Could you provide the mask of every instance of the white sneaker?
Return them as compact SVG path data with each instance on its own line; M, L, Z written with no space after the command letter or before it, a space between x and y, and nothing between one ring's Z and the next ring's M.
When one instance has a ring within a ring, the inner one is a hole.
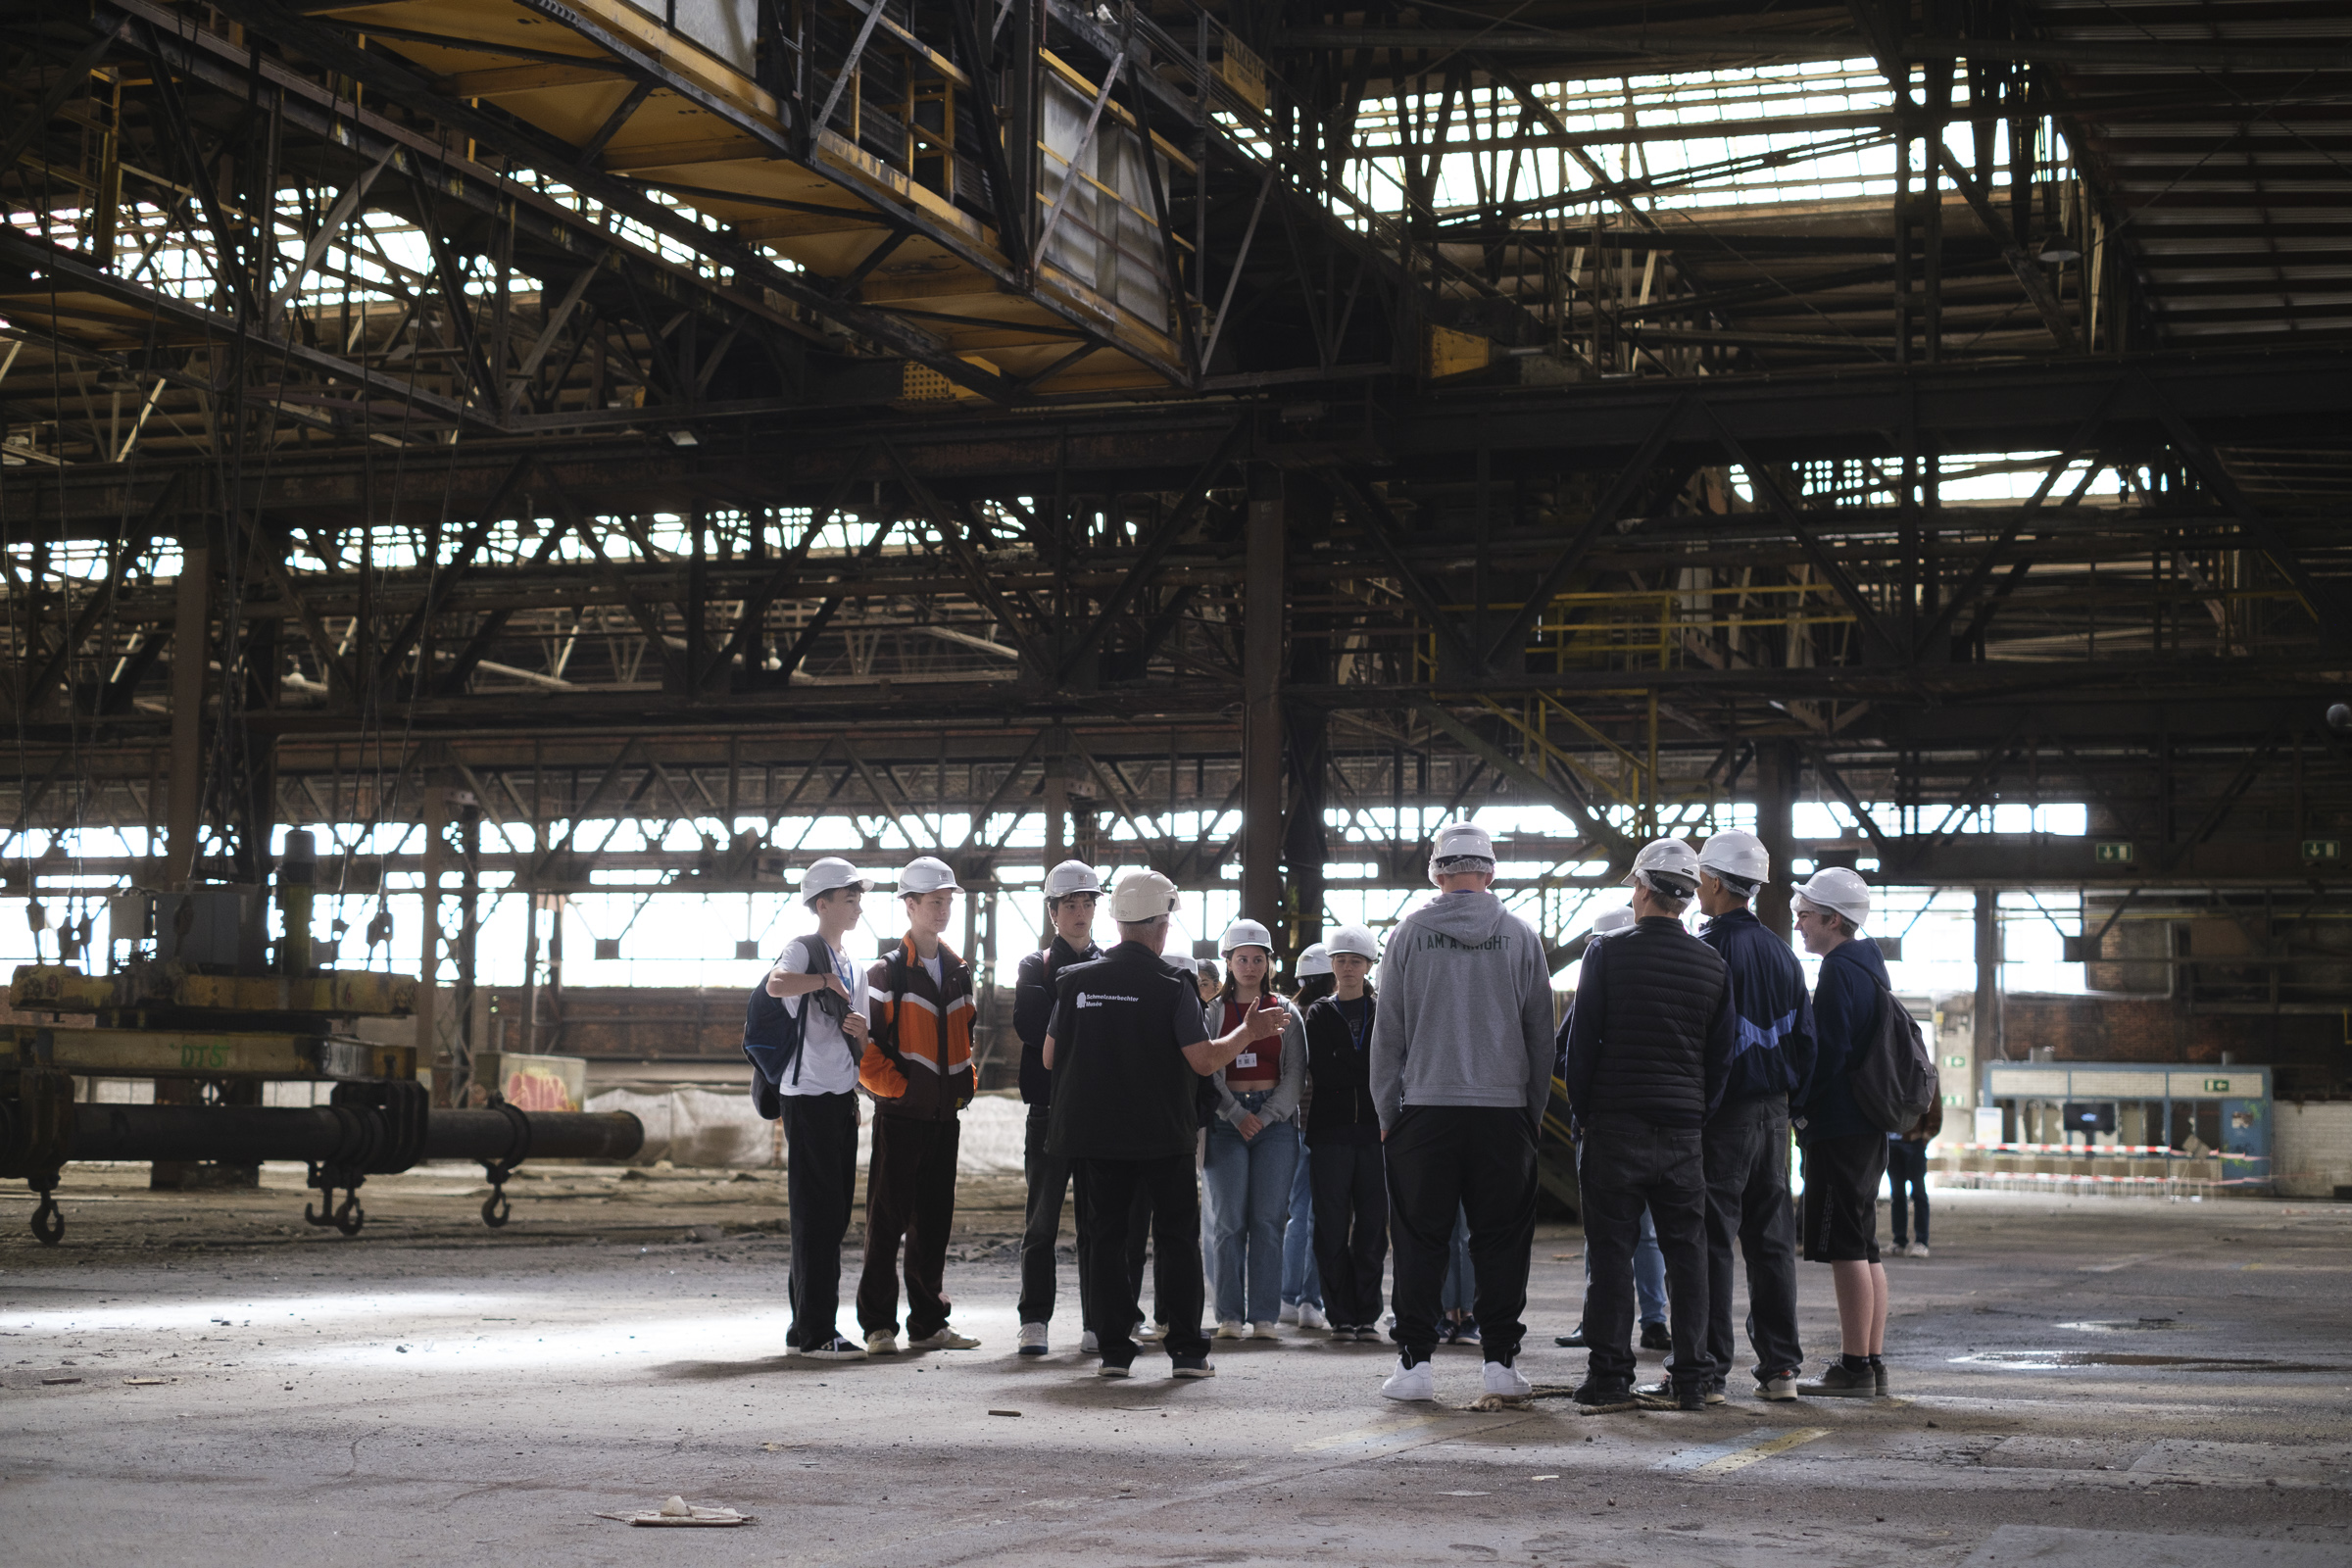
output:
M1907 1250L1907 1255L1920 1259L1925 1259L1931 1256L1928 1246L1923 1242L1918 1242L1910 1245Z
M1049 1328L1045 1323L1024 1323L1019 1326L1017 1342L1017 1353L1026 1356L1042 1356L1049 1353Z
M1534 1385L1507 1363L1490 1360L1484 1363L1484 1392L1489 1395L1517 1398L1532 1396Z
M1098 1355L1100 1351L1098 1336L1094 1331L1089 1330L1082 1333L1080 1345L1081 1355L1091 1356Z
M1383 1396L1400 1400L1430 1400L1435 1398L1433 1365L1429 1360L1407 1367L1400 1358L1397 1369L1386 1380L1381 1390Z
M1300 1303L1285 1302L1281 1307L1277 1317L1280 1323L1288 1325L1298 1325L1301 1321L1302 1309Z
M1139 1321L1134 1331L1133 1338L1142 1343L1156 1343L1164 1340L1167 1331L1165 1325L1148 1321Z
M1255 1322L1249 1326L1248 1338L1254 1340L1279 1340L1279 1324L1272 1322Z
M978 1348L981 1343L978 1339L963 1335L948 1326L943 1326L930 1336L917 1340L910 1340L908 1346L909 1349L965 1349Z
M866 1351L868 1355L888 1355L897 1353L899 1348L894 1331L877 1329L868 1333L866 1337Z
M1309 1330L1322 1330L1330 1327L1329 1320L1322 1309L1310 1303L1300 1303L1297 1321L1301 1328Z
M1213 1337L1222 1340L1239 1340L1247 1337L1247 1326L1241 1320L1220 1320Z

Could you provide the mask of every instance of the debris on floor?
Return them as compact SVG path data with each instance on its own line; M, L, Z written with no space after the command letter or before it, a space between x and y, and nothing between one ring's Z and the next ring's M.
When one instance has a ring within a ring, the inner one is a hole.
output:
M599 1517L617 1520L639 1527L732 1527L756 1522L756 1517L731 1508L710 1507L688 1503L681 1496L672 1494L659 1508L638 1510L631 1513L599 1513Z

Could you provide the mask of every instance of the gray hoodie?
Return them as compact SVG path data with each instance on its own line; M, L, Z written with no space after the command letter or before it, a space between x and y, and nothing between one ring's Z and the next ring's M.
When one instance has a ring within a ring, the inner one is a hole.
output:
M1550 979L1539 934L1489 892L1465 890L1443 895L1401 920L1386 942L1376 983L1379 997L1370 1062L1373 1102L1385 1132L1407 1105L1520 1106L1539 1122L1548 1099L1554 1053Z

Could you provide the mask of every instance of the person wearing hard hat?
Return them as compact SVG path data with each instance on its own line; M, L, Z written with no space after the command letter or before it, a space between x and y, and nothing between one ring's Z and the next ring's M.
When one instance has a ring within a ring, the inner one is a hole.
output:
M1664 1261L1649 1213L1645 1204L1632 1265L1637 1303L1639 1347L1646 1351L1671 1349ZM1632 928L1637 918L1630 905L1619 905L1602 911L1591 924L1583 951L1589 956L1593 946L1613 932ZM1567 1044L1574 1019L1573 996L1555 1036L1555 1074L1564 1075ZM1569 1335L1554 1336L1554 1344L1563 1348L1589 1349L1592 1344L1582 1321ZM1592 1251L1584 1250L1585 1282L1589 1293L1592 1279Z
M1044 889L1050 937L1045 949L1023 956L1016 968L1013 1028L1021 1044L1018 1090L1027 1108L1023 1168L1027 1186L1016 1349L1024 1357L1049 1354L1049 1325L1054 1308L1057 1283L1056 1250L1063 1202L1073 1176L1068 1162L1047 1153L1053 1080L1041 1054L1054 1004L1057 975L1062 969L1102 956L1091 934L1102 888L1098 871L1083 861L1072 859L1057 864L1046 874ZM1081 1191L1076 1206L1082 1353L1095 1353L1087 1260L1091 1230Z
M1533 1386L1513 1366L1521 1345L1536 1211L1536 1138L1550 1092L1552 1014L1549 968L1540 935L1494 895L1494 846L1485 829L1460 821L1438 830L1427 871L1440 896L1407 914L1390 935L1381 958L1370 1065L1374 1108L1382 1128L1396 1259L1394 1286L1399 1361L1381 1392L1393 1399L1434 1399L1433 1351L1456 1216L1467 1215L1487 1394L1521 1398Z
M1301 1024L1311 1094L1301 1113L1313 1205L1312 1238L1324 1290L1332 1340L1375 1343L1382 1309L1382 1275L1388 1250L1388 1198L1378 1117L1371 1089L1370 1049L1376 1017L1376 998L1367 981L1379 955L1376 940L1366 927L1348 924L1336 931L1326 944L1333 981L1332 993L1307 1003Z
M1686 930L1681 918L1700 880L1697 856L1680 839L1659 839L1642 847L1628 876L1637 922L1585 953L1563 1077L1576 1122L1581 1126L1579 1181L1591 1272L1583 1319L1590 1345L1589 1377L1573 1396L1580 1407L1595 1413L1642 1406L1698 1410L1709 1401L1708 1295L1702 1129L1721 1099L1739 1034L1724 959ZM1646 1204L1666 1266L1672 1348L1668 1382L1641 1391L1634 1387L1632 1261Z
M1137 869L1120 877L1108 900L1121 941L1102 958L1066 966L1057 973L1054 1010L1042 1048L1043 1062L1054 1075L1048 1152L1074 1164L1095 1233L1088 1262L1102 1356L1099 1376L1129 1377L1138 1347L1130 1332L1141 1316L1123 1265L1131 1203L1139 1188L1151 1195L1155 1295L1174 1376L1197 1379L1214 1374L1200 1323L1203 1291L1195 1155L1197 1085L1242 1054L1278 1035L1284 1016L1271 1009L1251 1009L1222 1038L1209 1039L1190 964L1162 958L1177 896L1175 885L1157 872Z
M1886 1133L1864 1116L1853 1098L1848 1076L1873 1038L1881 993L1889 985L1885 960L1874 942L1856 940L1871 911L1869 887L1855 871L1835 866L1822 868L1794 892L1795 925L1807 951L1822 958L1813 999L1818 1057L1795 1115L1804 1188L1798 1216L1802 1257L1831 1265L1842 1352L1818 1381L1797 1385L1799 1396L1851 1397L1885 1396L1889 1390L1883 1356L1889 1292L1877 1242L1877 1198L1888 1158Z
M1218 943L1228 971L1224 986L1205 1011L1204 1028L1219 1035L1237 1027L1246 1014L1261 1010L1278 1012L1281 1029L1271 1041L1249 1047L1213 1077L1217 1107L1208 1127L1202 1173L1208 1215L1207 1262L1219 1339L1277 1339L1283 1267L1283 1237L1299 1147L1292 1122L1303 1090L1305 1063L1302 1046L1296 1044L1297 1014L1271 987L1272 936L1261 922L1241 918L1230 925Z
M1290 1124L1299 1143L1284 1232L1280 1322L1317 1331L1329 1326L1315 1246L1311 1170L1303 1133L1311 1106L1311 1070L1302 1088L1299 1105ZM1331 995L1337 987L1328 943L1316 942L1301 950L1294 972L1299 985L1291 999L1296 1033L1286 1031L1285 1050L1306 1054L1303 1019L1314 1003Z
M1767 1400L1792 1399L1803 1361L1796 1317L1795 1229L1790 1200L1788 1106L1812 1077L1815 1052L1813 1016L1801 967L1788 943L1762 925L1748 906L1770 875L1770 855L1757 836L1738 829L1715 833L1699 851L1698 904L1708 920L1698 935L1726 961L1739 1019L1739 1039L1722 1103L1707 1125L1703 1142L1708 1188L1709 1345L1713 1388L1724 1387L1735 1355L1732 1277L1735 1237L1744 1258L1749 1306L1746 1320L1758 1396Z
M899 1252L904 1239L907 1346L916 1349L972 1349L981 1342L950 1327L944 1269L955 1205L960 1111L972 1100L976 1084L971 1046L974 1002L971 966L943 941L959 888L952 867L935 857L917 857L902 870L897 888L909 924L900 944L876 960L868 971L870 1024L860 1068L860 1087L877 1102L867 1191L865 1246L856 1306L869 1355L897 1353Z
M863 1359L866 1349L837 1333L841 1248L852 1214L858 1120L855 1094L868 1031L868 975L852 962L842 945L861 914L861 895L873 885L844 859L824 857L809 866L801 879L801 899L817 920L817 930L787 945L764 984L769 997L800 1001L798 1050L778 1084L787 1155L791 1251L787 1279L792 1321L787 1338L791 1353L830 1360Z

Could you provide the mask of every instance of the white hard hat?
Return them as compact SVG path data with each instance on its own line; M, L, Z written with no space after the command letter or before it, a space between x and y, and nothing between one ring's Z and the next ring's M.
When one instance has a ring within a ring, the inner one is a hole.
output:
M1592 921L1591 935L1595 938L1623 929L1636 923L1636 915L1630 906L1617 906L1603 911Z
M1344 925L1337 929L1328 939L1325 945L1330 955L1351 954L1376 962L1379 956L1377 940L1369 929L1360 925Z
M1137 868L1120 877L1110 896L1110 912L1115 921L1137 924L1157 920L1170 914L1177 906L1177 890L1174 883L1156 871Z
M1698 853L1697 861L1700 868L1722 877L1735 877L1747 883L1760 884L1768 879L1770 868L1770 855L1756 834L1730 828L1713 834Z
M820 858L804 871L800 884L800 895L804 904L809 904L822 894L846 887L869 890L874 886L872 879L861 876L846 859L829 857Z
M1058 898L1074 894L1101 894L1102 890L1099 871L1083 861L1070 858L1056 865L1045 877L1044 890L1048 898Z
M1662 837L1642 846L1622 885L1645 887L1665 897L1687 899L1695 891L1699 867L1698 857L1684 840Z
M1794 890L1795 901L1846 916L1858 929L1868 920L1871 905L1870 890L1856 871L1831 865L1817 870L1809 880Z
M1332 975L1333 971L1328 946L1322 942L1309 945L1300 953L1296 968L1297 977L1303 978Z
M1441 874L1441 867L1452 871L1473 871L1492 868L1495 858L1493 840L1486 830L1467 821L1443 825L1434 836L1429 862L1429 874L1433 881ZM1485 865L1451 863L1483 859Z
M916 858L904 868L899 877L898 890L901 897L915 897L941 891L961 892L953 869L944 860L928 856Z
M1249 919L1238 919L1228 927L1219 942L1219 956L1228 956L1237 949L1246 946L1257 946L1271 954L1273 946L1271 935L1262 923Z

